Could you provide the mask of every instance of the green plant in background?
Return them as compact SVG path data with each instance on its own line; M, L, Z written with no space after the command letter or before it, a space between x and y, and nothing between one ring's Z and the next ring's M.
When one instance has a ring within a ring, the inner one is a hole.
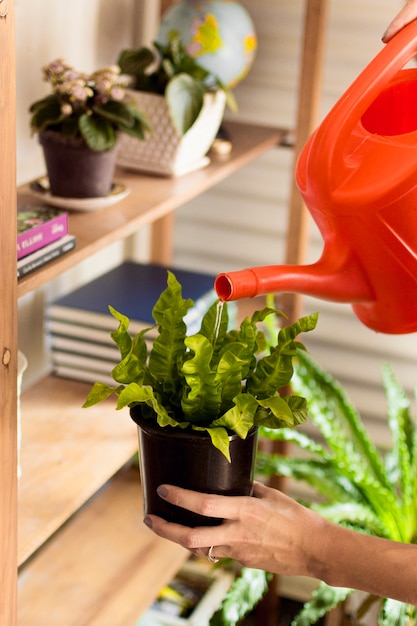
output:
M191 127L199 116L203 106L205 93L214 92L220 90L224 91L229 108L233 111L237 111L237 105L232 91L213 74L198 64L193 57L189 56L179 37L174 35L166 45L154 41L154 49L143 47L139 49L126 49L121 51L117 62L123 73L130 76L133 81L131 85L133 89L158 94L165 96L168 108L173 122L180 135L185 134Z
M30 126L33 133L47 131L57 132L64 137L83 142L93 151L111 150L116 145L118 132L125 133L139 139L144 139L146 131L150 130L147 120L125 92L125 83L120 76L120 68L116 66L105 67L90 74L78 71L61 59L57 59L42 68L44 80L50 84L52 93L32 104L29 109L31 114Z
M244 440L254 426L267 426L271 429L296 426L307 418L307 406L304 398L296 395L281 396L278 390L288 385L293 374L293 360L301 344L296 341L298 334L315 329L318 314L306 316L279 331L268 349L263 332L257 327L266 317L279 315L278 311L267 307L244 319L238 330L230 330L227 303L221 306L215 301L204 316L198 333L188 336L184 318L193 304L192 300L182 298L182 287L172 272L168 271L167 287L161 294L152 311L158 332L149 351L145 338L148 328L132 338L129 333L129 319L110 306L109 310L119 323L118 329L110 334L119 349L122 360L110 372L117 385L112 386L96 382L88 395L84 407L91 406L114 394L117 398L117 409L141 404L143 417L155 421L162 427L190 428L208 432L214 445L230 460L229 435L232 431ZM258 356L260 350L264 350L263 356Z
M209 622L209 626L236 626L246 616L251 613L261 600L267 591L272 575L262 570L243 567L236 578L235 578L220 607L214 614Z
M331 521L361 532L405 543L415 543L417 526L417 426L411 414L410 402L388 363L383 366L383 382L387 400L387 416L392 438L392 447L384 453L378 451L365 429L360 415L351 402L342 386L328 373L320 368L306 352L300 350L291 385L296 393L302 393L307 399L310 417L324 440L322 444L304 433L288 429L273 431L262 427L260 435L270 439L288 442L309 453L308 458L302 458L259 452L257 457L258 471L267 476L276 474L286 476L309 484L321 498L321 502L310 502L306 504ZM314 623L330 610L348 598L355 590L333 587L322 582L294 621L292 626L303 626ZM380 603L378 622L381 626L404 625L417 618L417 607L393 600L368 595L356 613L360 617L375 603Z

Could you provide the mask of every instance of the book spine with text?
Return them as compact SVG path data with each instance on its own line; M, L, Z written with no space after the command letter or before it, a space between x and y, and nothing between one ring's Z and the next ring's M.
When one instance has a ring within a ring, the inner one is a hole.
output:
M73 249L76 244L76 237L72 235L66 235L58 240L27 256L21 259L17 263L17 275L18 279L34 271L40 267L52 261Z
M17 258L19 260L68 234L68 212L63 212L42 223L38 224L31 229L17 234Z

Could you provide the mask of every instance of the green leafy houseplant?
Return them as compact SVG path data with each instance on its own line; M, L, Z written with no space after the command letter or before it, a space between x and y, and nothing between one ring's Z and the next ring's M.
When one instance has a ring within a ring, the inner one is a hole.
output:
M45 131L53 131L63 136L85 144L93 151L107 151L115 147L118 133L125 133L138 139L144 139L146 131L151 130L144 115L139 111L134 102L130 100L125 91L125 82L121 80L119 66L112 66L101 69L89 74L77 71L60 58L43 67L44 80L50 84L52 93L32 104L29 109L31 114L30 126L33 133L39 133Z
M192 300L182 298L182 287L172 272L168 272L167 287L161 294L152 312L159 332L149 351L145 341L146 329L132 338L128 331L129 319L110 306L110 311L119 323L118 329L110 334L120 350L121 360L111 372L116 385L110 386L96 381L83 406L88 407L114 394L117 396L117 409L142 405L144 417L157 421L160 426L208 432L214 445L229 459L229 431L233 432L243 439L254 426L264 425L271 429L294 426L306 420L307 410L305 399L294 395L282 397L278 390L290 382L293 372L292 362L299 346L295 339L299 334L314 329L317 322L317 314L305 317L279 331L276 342L265 355L257 358L257 353L265 347L265 337L256 325L268 316L279 314L275 309L266 308L243 320L239 330L230 330L227 305L219 306L215 301L203 318L200 331L188 337L184 317L193 304Z
M203 318L200 331L189 337L183 319L193 302L183 299L181 286L172 273L168 272L167 287L154 306L153 314L159 333L149 350L145 342L146 330L139 333L132 338L129 333L129 319L113 308L108 307L120 326L111 335L121 352L121 360L111 373L117 385L111 386L96 382L83 405L88 407L114 394L117 396L117 409L141 404L147 417L162 426L208 432L214 445L230 460L228 434L232 431L244 438L255 425L265 425L272 429L294 426L306 420L307 410L305 398L293 395L281 397L279 389L288 385L293 374L292 360L302 345L296 341L298 334L315 329L318 314L302 318L295 323L276 332L275 340L267 342L261 327L267 318L276 318L281 314L270 306L243 320L238 330L230 330L227 303L219 310L219 304L215 301ZM242 568L220 608L213 616L210 623L217 626L234 626L257 604L268 588L269 574L260 570Z
M324 441L320 443L308 435L285 428L277 431L262 428L262 434L271 439L289 442L310 454L306 459L259 453L257 459L258 470L265 475L280 474L307 483L321 496L322 502L309 502L309 506L330 520L361 532L405 543L415 542L417 529L417 426L411 415L410 402L388 363L383 368L383 380L387 401L388 422L392 436L392 447L384 453L378 451L364 427L360 415L352 404L343 388L331 375L320 368L307 353L300 351L292 382L293 390L306 396L311 420L317 427ZM313 623L352 594L353 589L337 588L321 583L294 621L294 626L302 626ZM374 603L380 603L378 623L383 626L413 623L417 616L417 607L389 599L367 595L357 611L357 618L361 618Z
M236 102L231 90L226 86L213 74L202 67L187 53L178 36L172 36L170 41L165 45L154 41L154 49L143 47L139 49L126 49L121 51L117 62L123 73L132 77L132 89L158 94L165 96L169 112L174 125L180 134L184 135L192 126L200 114L203 107L205 94L220 90L224 91L229 108L233 111L237 110Z

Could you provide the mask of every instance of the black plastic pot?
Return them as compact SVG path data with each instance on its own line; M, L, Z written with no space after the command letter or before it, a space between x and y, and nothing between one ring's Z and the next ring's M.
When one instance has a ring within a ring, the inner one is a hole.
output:
M118 147L110 150L96 152L89 149L81 140L63 137L59 133L52 131L42 131L39 135L39 141L42 146L50 185L51 194L55 196L74 198L101 197L108 195L111 189L117 156Z
M130 415L138 426L140 468L144 506L144 515L151 513L173 522L188 526L209 526L221 524L221 519L202 516L168 503L158 496L156 489L160 484L171 484L200 492L233 496L244 495L251 495L258 434L257 429L251 430L245 440L232 433L229 438L230 442L231 464L218 449L214 447L208 434L203 431L184 430L167 427L162 428L152 419L142 418L140 406L130 409Z

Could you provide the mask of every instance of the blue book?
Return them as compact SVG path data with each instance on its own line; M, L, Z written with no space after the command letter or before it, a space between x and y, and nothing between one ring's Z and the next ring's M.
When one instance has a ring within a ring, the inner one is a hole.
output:
M117 329L117 322L107 309L109 304L132 320L129 329L133 334L154 325L152 310L161 293L167 286L168 267L156 264L144 264L132 262L125 262L114 269L68 294L53 301L47 309L48 322L53 329L54 321L64 322L68 328L67 336L71 334L71 326L90 328L96 330L102 329L110 331ZM202 316L217 298L214 288L214 275L174 268L170 268L183 287L183 298L191 298L195 304L185 319L190 334L199 331L194 326L201 321Z

